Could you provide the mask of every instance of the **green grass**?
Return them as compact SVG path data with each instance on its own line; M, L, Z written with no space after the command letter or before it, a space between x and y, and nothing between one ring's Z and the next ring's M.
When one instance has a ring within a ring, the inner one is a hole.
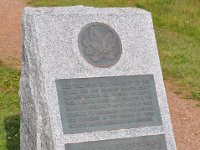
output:
M191 98L200 100L200 0L31 0L28 5L37 6L58 6L81 5L104 7L136 7L146 9L152 13L153 17L160 58L165 80L172 81L175 87L175 92L188 97ZM0 65L0 150L19 150L19 100L18 95L19 75L19 71Z
M8 149L9 150L18 150L19 148L19 99L18 95L19 75L20 77L19 71L0 65L0 150Z

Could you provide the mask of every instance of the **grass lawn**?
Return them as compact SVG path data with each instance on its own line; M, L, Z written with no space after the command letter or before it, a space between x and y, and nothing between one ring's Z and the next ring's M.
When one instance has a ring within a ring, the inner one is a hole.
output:
M0 150L6 150L4 149L13 150L19 150L19 125L20 127L19 118L19 101L18 92L19 78L20 74L17 70L9 68L5 66L0 65Z
M137 7L145 9L152 12L160 57L165 80L172 81L175 86L174 92L190 98L200 100L200 0L128 0L31 0L28 5L37 6L58 6L79 5L83 5L103 7ZM18 93L19 75L20 77L19 71L9 68L0 64L0 150L19 150L19 102Z

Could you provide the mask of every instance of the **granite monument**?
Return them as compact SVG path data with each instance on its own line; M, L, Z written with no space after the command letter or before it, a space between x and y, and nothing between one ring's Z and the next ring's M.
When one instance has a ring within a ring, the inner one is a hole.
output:
M152 20L151 13L141 9L133 8L98 8L79 6L56 8L25 8L23 19L23 59L20 83L21 111L20 142L21 150L176 150L176 146L171 123L158 53Z

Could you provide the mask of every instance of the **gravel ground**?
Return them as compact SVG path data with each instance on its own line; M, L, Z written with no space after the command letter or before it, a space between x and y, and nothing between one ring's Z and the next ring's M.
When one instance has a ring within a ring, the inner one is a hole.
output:
M21 63L21 56L22 42L21 21L23 8L25 5L24 1L20 0L0 0L0 64L3 63L14 67L19 68Z

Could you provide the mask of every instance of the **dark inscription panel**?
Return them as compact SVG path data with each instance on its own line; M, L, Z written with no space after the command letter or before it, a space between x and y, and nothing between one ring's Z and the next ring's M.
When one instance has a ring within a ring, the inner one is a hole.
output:
M104 77L94 78L72 79L66 79L56 80L56 83L61 115L64 133L74 133L107 130L126 128L132 128L149 126L162 125L161 118L158 103L153 75L142 75L140 76L126 76Z
M68 150L167 150L166 142L165 139L164 135L157 135L153 136L150 136L140 137L121 139L107 140L103 141L87 142L83 143L67 144L65 145L65 149Z

